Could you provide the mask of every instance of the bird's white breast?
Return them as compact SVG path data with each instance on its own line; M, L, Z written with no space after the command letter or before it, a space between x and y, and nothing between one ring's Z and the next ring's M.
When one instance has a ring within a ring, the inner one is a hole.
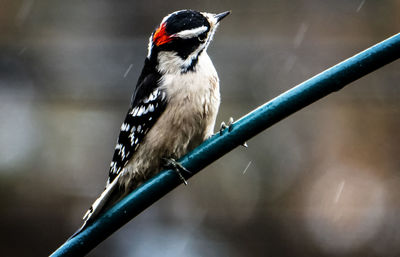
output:
M163 76L161 89L165 90L167 94L168 104L166 112L173 112L172 121L180 122L182 126L190 126L194 130L199 130L192 133L204 133L211 135L214 125L220 102L219 79L216 71L207 53L203 52L199 57L197 65L195 67L195 71L191 71L184 73L167 73ZM178 56L169 56L171 62L179 63L179 60L173 60Z
M160 157L173 158L178 159L201 143L206 139L213 134L215 122L220 102L219 81L216 71L208 55L204 51L200 56L194 71L183 73L171 70L162 76L161 85L159 89L165 91L168 103L166 109L146 135L143 142L131 160L124 169L124 176L129 175L130 179L124 180L128 188L128 181L141 180L139 177L148 178L160 171L161 167ZM170 57L170 62L178 63L180 61Z
M194 73L190 71L185 73L181 73L181 67L185 66L186 63L181 58L170 52L160 53L159 61L164 65L159 65L159 69L165 72L162 78L161 85L162 83L161 89L164 89L167 93L168 99L174 101L176 97L180 98L185 96L193 99L197 96L205 96L206 92L217 90L219 95L219 81L217 73L209 57L206 52L202 53L198 58L198 62L194 69L195 69Z

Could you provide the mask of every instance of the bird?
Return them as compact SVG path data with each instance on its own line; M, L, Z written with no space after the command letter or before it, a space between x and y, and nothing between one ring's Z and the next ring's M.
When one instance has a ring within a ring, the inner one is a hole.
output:
M172 166L179 174L181 178L185 181L181 173L187 171L177 160L196 147L213 134L216 118L220 104L219 78L212 62L206 51L221 20L231 13L228 11L217 14L186 9L174 12L164 17L159 25L151 34L148 45L148 52L124 121L121 126L120 132L110 166L108 179L104 190L92 205L83 217L84 222L82 226L72 237L76 235L92 222L102 213L164 168Z

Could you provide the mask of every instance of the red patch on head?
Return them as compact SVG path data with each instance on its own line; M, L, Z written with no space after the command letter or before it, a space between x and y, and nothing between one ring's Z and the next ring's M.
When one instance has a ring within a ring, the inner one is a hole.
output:
M160 26L155 32L153 36L153 42L158 46L164 44L173 40L173 37L168 35L166 31L166 27L164 22L163 24L160 25Z

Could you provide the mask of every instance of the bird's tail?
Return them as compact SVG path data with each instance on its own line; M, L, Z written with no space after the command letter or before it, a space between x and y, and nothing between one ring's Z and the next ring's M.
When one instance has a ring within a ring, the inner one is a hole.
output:
M118 187L118 181L121 173L116 177L115 177L112 183L108 184L105 189L102 193L95 201L85 214L83 217L84 222L82 226L68 239L70 239L74 237L84 230L87 226L93 222L98 215L113 206L117 201L121 199L121 193Z

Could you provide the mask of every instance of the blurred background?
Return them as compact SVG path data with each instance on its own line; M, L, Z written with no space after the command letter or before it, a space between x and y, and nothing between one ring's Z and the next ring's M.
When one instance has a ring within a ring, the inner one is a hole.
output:
M82 216L104 187L117 136L147 51L148 37L164 16L172 11L187 8L216 13L232 9L232 14L223 21L208 51L220 75L222 101L217 124L231 117L238 118L277 95L331 66L398 32L400 27L400 0L339 0L201 1L140 1L72 0L68 1L0 0L0 202L0 251L2 256L47 256L63 243L81 224ZM400 61L396 61L355 82L350 86L298 112L249 141L249 149L238 148L222 158L191 179L188 186L181 186L133 220L91 252L89 256L369 256L400 256L400 86Z

